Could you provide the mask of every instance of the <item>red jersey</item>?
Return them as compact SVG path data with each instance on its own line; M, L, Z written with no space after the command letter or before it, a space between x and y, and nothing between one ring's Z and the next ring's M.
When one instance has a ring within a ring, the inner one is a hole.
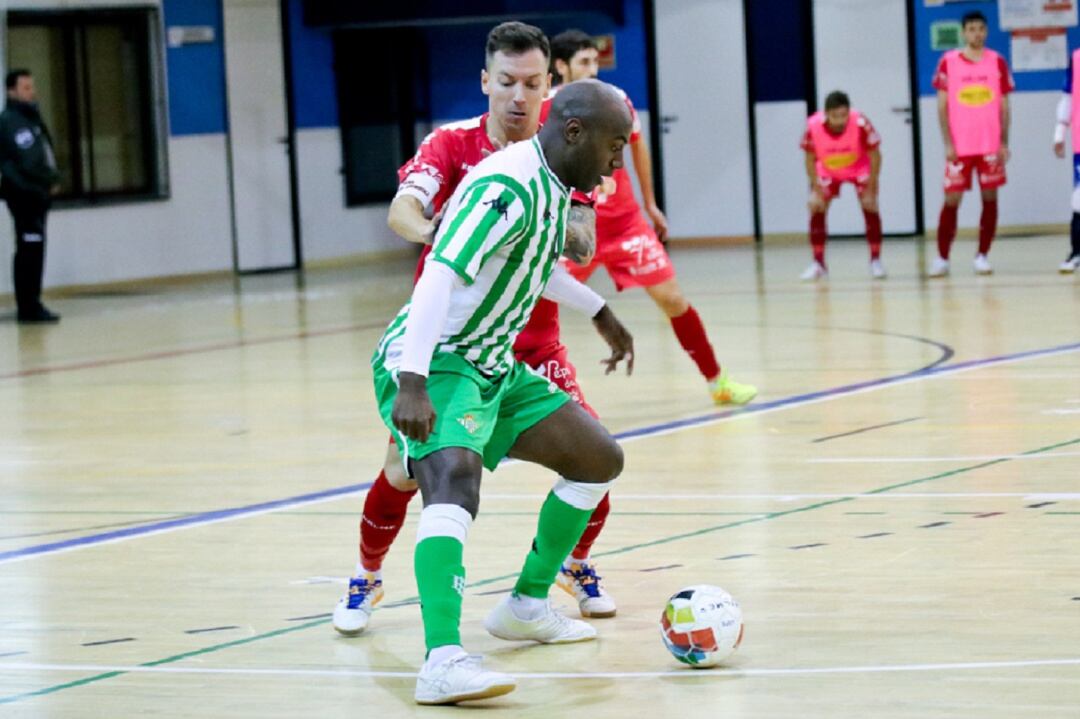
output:
M415 156L399 169L399 194L410 195L417 198L426 209L430 207L434 213L440 211L469 170L496 150L489 137L486 128L488 112L478 117L436 128L423 141ZM518 356L559 342L558 304L541 298L527 323L515 341L514 348ZM420 277L426 259L432 248L429 244L423 249L414 277L414 284ZM547 117L550 101L545 99L540 118Z

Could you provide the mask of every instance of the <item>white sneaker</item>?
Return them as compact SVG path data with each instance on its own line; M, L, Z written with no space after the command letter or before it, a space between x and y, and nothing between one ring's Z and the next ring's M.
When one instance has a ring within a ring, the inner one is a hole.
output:
M484 627L489 633L498 638L511 641L530 640L546 644L558 644L580 642L595 639L597 635L595 628L585 622L569 618L553 610L549 600L544 600L544 613L535 619L527 620L519 619L511 606L512 596L507 596L491 611L485 620Z
M509 675L483 670L482 657L462 652L460 654L433 665L425 663L418 675L414 696L416 703L424 705L453 704L458 702L496 697L509 693L516 688L516 680Z
M975 256L973 263L975 273L979 275L989 275L993 273L993 270L986 255L980 253Z
M561 568L556 580L557 585L577 600L582 616L588 618L607 618L616 616L616 603L601 585L601 577L596 574L595 566L590 560L578 560L570 558Z
M350 579L348 591L338 602L334 609L332 622L335 630L346 636L357 636L366 629L375 606L384 596L382 580L374 574L368 573Z
M935 257L927 273L928 277L935 278L948 276L949 272L949 261L940 257Z
M870 261L870 273L873 279L883 279L887 277L887 273L880 259L875 259Z
M827 278L828 273L826 268L820 263L814 260L800 276L800 280L805 281L815 281L815 280Z
M1076 255L1073 255L1059 266L1059 273L1064 274L1071 274L1080 269L1080 254Z

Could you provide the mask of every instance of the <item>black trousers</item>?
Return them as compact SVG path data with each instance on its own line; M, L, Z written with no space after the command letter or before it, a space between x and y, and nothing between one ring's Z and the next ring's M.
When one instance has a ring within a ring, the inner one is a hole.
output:
M5 200L14 221L16 240L16 245L13 263L13 275L16 303L20 314L33 312L39 308L45 257L46 233L46 217L50 204L49 199L26 193L20 193L9 191Z

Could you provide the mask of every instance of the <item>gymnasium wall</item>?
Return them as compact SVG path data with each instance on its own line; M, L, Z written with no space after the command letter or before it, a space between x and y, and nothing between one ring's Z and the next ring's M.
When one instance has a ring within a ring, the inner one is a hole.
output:
M1014 73L1017 89L1011 99L1012 121L1010 136L1011 159L1007 168L1009 183L999 192L1000 220L1001 226L1022 226L1067 223L1070 217L1071 169L1069 161L1056 159L1052 151L1052 138L1057 106L1064 79L1064 70ZM997 0L983 0L933 7L917 1L915 30L922 143L922 169L926 223L928 230L936 227L942 200L942 184L944 165L944 150L937 119L936 92L930 84L941 52L931 49L930 27L935 20L958 19L967 11L978 10L988 17L990 33L986 44L1012 62L1009 34L1000 30ZM961 227L978 227L979 203L976 197L970 196L964 201L959 218ZM1067 30L1070 51L1080 46L1080 27Z
M161 7L165 24L211 25L217 30L215 43L165 50L169 114L168 156L170 196L166 199L54 210L49 217L45 286L88 284L129 279L227 270L232 266L223 87L220 0L165 0L161 2L113 2L105 3L12 0L6 4L9 10L131 5ZM6 208L0 221L0 267L7 268L13 245L13 232ZM0 294L12 292L10 271L0 271Z

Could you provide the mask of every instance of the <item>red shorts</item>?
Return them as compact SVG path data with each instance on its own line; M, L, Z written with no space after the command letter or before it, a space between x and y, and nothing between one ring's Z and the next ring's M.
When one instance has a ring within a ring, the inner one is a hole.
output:
M575 367L569 362L567 349L562 343L557 343L525 353L516 353L516 358L520 361L536 370L543 376L555 384L567 394L593 417L598 419L598 415L585 400L577 381Z
M576 279L584 283L599 266L604 266L619 291L633 287L648 287L658 285L675 277L675 271L666 251L649 224L639 215L639 221L633 224L617 237L600 237L598 233L596 257L588 267L582 267L573 263L567 263L567 268Z
M867 189L870 179L869 175L865 176L861 176L851 180L840 180L826 176L818 176L823 198L827 203L839 196L843 184L849 183L855 186L857 196L861 198Z
M960 157L956 163L946 162L944 185L946 193L957 193L972 189L972 173L977 170L980 188L984 190L996 188L1002 186L1006 183L1006 175L1005 166L996 153L982 156L970 156Z

